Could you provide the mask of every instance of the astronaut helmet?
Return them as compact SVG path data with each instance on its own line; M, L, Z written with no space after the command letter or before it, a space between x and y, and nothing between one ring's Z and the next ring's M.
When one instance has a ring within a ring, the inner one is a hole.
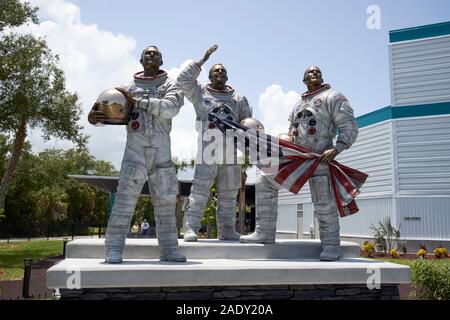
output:
M246 118L242 120L241 120L240 124L251 129L255 129L257 131L264 133L264 125L258 120L254 118Z
M278 139L280 140L289 141L287 142L292 142L292 137L287 133L282 133L278 135Z
M132 107L127 101L124 95L116 89L112 88L104 91L99 95L96 101L97 109L105 114L107 119L102 123L106 124L111 124L124 125L128 124Z

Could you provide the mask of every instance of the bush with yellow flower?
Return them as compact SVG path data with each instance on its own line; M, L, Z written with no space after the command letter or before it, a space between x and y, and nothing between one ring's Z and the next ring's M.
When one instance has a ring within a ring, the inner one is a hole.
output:
M422 259L426 259L427 251L426 247L424 246L426 245L421 245L419 250L417 251L416 256L418 258Z
M392 258L396 259L400 257L400 255L397 251L396 249L392 249L389 251L389 255L390 254Z
M362 246L362 250L365 256L369 257L373 257L373 254L375 250L375 244L373 242L369 241L365 241L363 245Z
M438 247L434 249L434 253L436 257L436 258L440 259L444 258L448 258L448 254L447 249L441 246Z

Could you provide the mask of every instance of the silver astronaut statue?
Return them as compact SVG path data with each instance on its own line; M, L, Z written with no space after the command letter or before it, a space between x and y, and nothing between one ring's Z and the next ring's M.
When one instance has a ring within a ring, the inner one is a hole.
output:
M334 159L337 154L350 147L357 138L358 128L352 109L347 99L341 94L331 89L330 85L323 84L322 73L318 67L310 67L305 71L303 80L308 89L302 96L300 101L296 104L290 118L290 135L294 143L308 148L313 152L321 155L321 161L309 181L311 195L318 221L322 248L320 259L324 261L331 261L338 260L340 256L340 246L339 217L333 191L331 187L328 163ZM241 236L240 242L247 243L275 243L279 186L267 176L262 174L257 177L256 186L256 227L255 232L247 236ZM336 144L332 143L338 133Z
M251 117L251 110L246 98L240 95L232 88L226 84L228 79L225 67L221 64L216 64L211 67L209 74L210 84L205 86L200 85L197 79L201 71L201 66L208 60L210 55L217 49L217 44L206 51L205 55L200 61L190 63L179 75L177 80L185 95L195 108L197 125L200 127L197 160L195 167L194 179L190 194L188 207L185 216L184 241L189 242L197 241L201 218L203 217L205 207L210 195L210 190L217 176L217 210L216 214L218 231L218 239L223 240L238 240L240 235L235 231L236 213L236 201L241 182L240 165L219 160L213 163L204 160L203 152L212 142L202 139L204 133L209 130L208 114L213 111L220 116L238 122L245 118Z
M133 106L127 128L127 143L121 167L118 188L111 216L109 220L106 235L106 263L121 263L125 241L138 198L147 179L154 207L157 237L160 248L160 261L185 262L186 258L177 251L178 244L175 212L178 187L175 168L172 162L170 135L172 118L178 114L183 102L183 94L177 87L175 82L168 77L166 72L160 69L163 62L161 53L156 46L151 46L143 50L140 61L145 71L134 74L134 80L131 85L125 87L117 88L125 97L128 103ZM94 106L89 116L89 121L93 124L104 122L105 115Z

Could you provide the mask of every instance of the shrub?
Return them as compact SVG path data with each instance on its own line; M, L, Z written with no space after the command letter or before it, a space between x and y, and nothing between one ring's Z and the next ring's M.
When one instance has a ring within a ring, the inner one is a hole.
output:
M373 254L375 250L375 246L373 242L369 241L365 241L362 247L362 250L365 256L369 257L373 257Z
M406 241L401 242L398 246L398 250L402 252L403 255L406 255L408 251L406 244Z
M423 299L447 300L450 299L450 264L448 263L440 265L424 259L418 259L412 264L413 278L414 283L417 288L414 293L418 298Z
M421 248L417 251L416 256L416 257L422 259L426 259L427 251L425 249Z
M397 251L398 250L392 249L389 251L389 255L390 254L392 258L397 259L395 258L399 258L400 255L399 254Z
M448 254L447 249L441 246L440 246L434 249L434 251L435 256L439 259L446 258L448 257Z

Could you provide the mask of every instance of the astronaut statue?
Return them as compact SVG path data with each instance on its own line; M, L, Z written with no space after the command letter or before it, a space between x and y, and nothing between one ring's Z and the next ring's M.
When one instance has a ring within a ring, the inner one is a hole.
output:
M310 67L305 71L303 80L309 90L303 94L300 101L296 105L290 117L290 134L295 144L308 148L312 152L320 155L320 162L309 181L312 199L319 224L320 236L322 248L320 259L324 261L331 261L338 260L340 256L339 218L334 195L331 185L328 163L334 159L338 154L352 145L356 139L358 132L357 124L351 107L347 99L341 94L331 89L330 85L323 84L322 73L318 67ZM261 175L256 180L256 231L248 236L241 236L240 242L247 243L274 243L276 232L278 190L279 188L269 176ZM336 144L332 142L338 132Z
M216 214L218 230L218 238L222 240L238 240L240 235L235 231L236 211L236 201L241 182L240 165L226 161L205 162L203 156L203 152L213 141L205 141L202 137L209 129L208 113L212 111L219 115L238 122L245 118L251 117L251 110L246 98L237 94L231 86L225 85L228 79L225 67L221 64L216 64L211 67L209 74L210 84L203 86L198 83L197 79L201 71L201 67L209 58L212 53L219 47L215 45L208 49L200 61L190 63L180 74L177 80L187 98L191 101L195 108L197 125L200 125L198 151L193 183L189 200L188 208L185 215L184 242L194 242L198 239L197 234L200 228L200 222L210 195L210 189L217 177L218 204Z
M125 87L117 88L125 97L128 103L133 107L127 127L127 143L121 167L118 189L106 233L106 263L121 263L125 241L137 201L147 177L154 208L158 242L160 247L160 261L185 262L186 258L178 252L178 244L175 212L178 187L175 168L171 160L170 135L172 118L177 115L183 103L183 94L177 87L175 82L168 77L166 72L160 69L163 62L161 53L156 46L151 46L143 50L140 61L145 71L135 74L132 84ZM96 103L89 115L89 123L94 124L104 122L105 114L99 110Z

